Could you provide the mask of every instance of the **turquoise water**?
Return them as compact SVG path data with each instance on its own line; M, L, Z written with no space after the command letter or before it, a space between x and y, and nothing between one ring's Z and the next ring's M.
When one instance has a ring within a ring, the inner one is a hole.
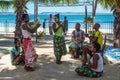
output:
M68 16L67 17L70 23L71 22L83 22L84 21L84 17L85 17L84 13L69 13L65 12L67 13L60 13L60 20L63 21L64 17L64 16ZM113 21L114 20L114 16L111 14L97 14L95 18L95 22L104 22ZM11 22L15 22L15 18L16 20L15 15L11 14L5 14L7 15L3 14L0 13L0 22L5 22L6 21ZM51 13L47 12L45 13L43 13L39 14L39 18L41 22L42 20L42 23L44 19L49 18L49 14ZM30 15L30 20L33 21L34 19L34 15ZM53 14L55 14L54 12Z
M58 14L60 14L60 20L63 21L64 20L64 16L68 16L67 17L69 23L68 27L70 28L74 28L76 22L82 23L81 24L81 28L84 28L85 27L84 18L85 17L84 13L80 13L66 12L62 12ZM113 29L113 25L114 17L112 14L105 14L101 13L103 14L96 14L95 18L95 22L102 24L101 25L101 29ZM14 14L15 13L0 13L0 24L4 26L7 22L8 23L12 25L13 27L15 24L15 22L16 18ZM49 14L51 14L55 15L57 13L52 12L54 13L46 12L42 12L44 13L39 14L38 18L40 19L41 25L44 20L45 19L49 18ZM29 14L30 16L30 21L34 21L34 15L33 14ZM48 27L48 23L46 23L46 29ZM90 14L92 13L88 13L88 16L92 15Z

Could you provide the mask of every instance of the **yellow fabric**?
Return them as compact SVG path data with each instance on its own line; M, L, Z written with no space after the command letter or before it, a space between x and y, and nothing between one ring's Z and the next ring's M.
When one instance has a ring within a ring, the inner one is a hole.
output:
M97 41L100 45L102 49L103 44L103 40L102 33L99 31L94 31L94 36L97 37Z

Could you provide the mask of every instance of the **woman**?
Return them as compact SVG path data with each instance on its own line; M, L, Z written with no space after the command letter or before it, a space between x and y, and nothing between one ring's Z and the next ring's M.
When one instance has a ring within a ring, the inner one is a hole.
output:
M22 63L24 64L24 55L22 51L20 54L21 49L20 51L20 41L17 39L14 40L15 47L14 47L10 50L10 54L11 60L12 65L18 65Z
M64 37L63 35L62 35L64 31L63 24L64 23L60 22L57 15L54 16L55 23L53 24L54 38L53 36L54 46L54 52L56 59L56 64L61 64L62 63L61 60L62 55L67 53L66 48Z
M40 25L38 22L35 27L31 29L29 25L28 26L29 20L29 15L27 14L23 14L22 17L23 22L21 27L23 38L22 42L23 40L23 47L25 55L25 65L24 69L27 71L34 71L33 67L32 67L34 62L36 61L36 53L31 40L31 34L35 32Z
M86 63L86 62L87 61L83 60L82 65L84 66L76 68L76 70L75 71L79 74L77 75L84 76L85 76L93 78L97 77L101 77L103 72L103 59L100 52L99 53L100 47L101 46L97 43L94 43L92 48L93 56L91 57L89 62L87 66Z

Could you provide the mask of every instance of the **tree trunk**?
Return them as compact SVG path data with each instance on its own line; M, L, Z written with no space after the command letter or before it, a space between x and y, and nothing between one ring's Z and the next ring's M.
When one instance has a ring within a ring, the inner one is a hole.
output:
M22 35L20 25L21 27L22 19L21 21L22 14L26 11L24 9L25 5L25 1L20 1L20 0L16 2L17 6L16 7L16 20L15 33L14 37L17 38L21 39Z
M15 34L15 38L21 38L21 29L20 28L21 24L22 20L21 22L21 17L23 13L22 9L19 7L16 14L16 21Z
M114 15L115 19L114 20L114 47L119 48L120 48L120 10L116 9L115 8Z

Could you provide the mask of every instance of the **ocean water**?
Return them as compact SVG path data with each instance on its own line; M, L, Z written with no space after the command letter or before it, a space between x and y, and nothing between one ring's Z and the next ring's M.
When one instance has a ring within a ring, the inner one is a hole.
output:
M84 17L85 17L84 13L74 13L67 12L63 13L59 13L60 15L60 20L63 21L65 15L66 16L68 17L66 18L70 21L68 22L84 22ZM108 13L104 14L100 13L96 15L95 18L95 22L104 22L113 21L114 20L114 16L111 14L106 14ZM0 22L5 22L6 21L11 22L15 22L16 17L15 16L13 13L0 13ZM44 12L40 14L39 14L38 18L43 22L44 19L49 18L49 14L53 14L54 17L54 13L55 14L57 13ZM29 14L30 16L30 20L33 21L34 19L34 15L33 14ZM90 16L90 13L87 15Z
M77 22L81 23L81 27L84 28L85 27L84 18L85 17L84 13L79 13L65 12L61 13L63 12L59 13L60 15L60 21L63 21L64 20L64 16L68 16L67 17L69 24L69 28L74 28L76 22ZM95 22L98 23L102 24L101 25L101 29L104 29L113 28L113 26L114 16L111 14L105 13L107 14L100 13L98 14L96 14L95 18ZM8 23L13 25L14 24L15 26L15 22L16 18L14 13L0 13L0 26L3 25L3 27L5 23ZM44 12L40 14L39 14L38 18L40 19L41 25L44 20L45 19L49 18L49 14L53 14L53 16L57 13ZM29 14L30 18L30 21L34 21L34 15L33 14ZM92 13L88 13L88 16L92 15L90 14ZM48 24L46 21L47 26L48 28Z

